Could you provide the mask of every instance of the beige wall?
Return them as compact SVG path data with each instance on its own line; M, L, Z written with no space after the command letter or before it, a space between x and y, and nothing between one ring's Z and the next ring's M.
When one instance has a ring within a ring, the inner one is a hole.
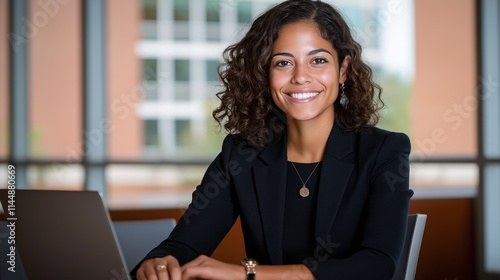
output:
M432 157L445 155L450 156L475 155L476 151L476 68L475 57L476 53L475 42L475 0L464 0L460 1L448 0L415 0L416 52L416 74L412 105L412 124L413 148L417 155Z
M108 141L109 145L108 155L114 159L131 158L139 158L142 152L143 130L136 112L136 106L142 96L142 89L140 85L142 79L141 67L139 58L135 54L135 45L139 38L141 17L140 2L136 0L129 1L117 0L109 0L107 9L108 15L107 29L108 35L108 48L107 52L108 58L108 88L109 92L108 103L108 111L112 126Z
M51 158L71 160L79 160L82 155L81 143L84 133L82 123L82 61L81 0L63 1L61 5L55 0L51 6L43 7L38 0L29 0L30 6L28 20L31 24L29 54L29 95L31 155L36 158ZM129 1L109 0L107 10L107 62L108 118L112 125L108 135L109 153L112 157L119 158L140 156L142 144L142 129L135 110L141 94L140 82L141 78L139 59L136 57L134 48L139 36L140 16L139 2L135 0ZM6 78L4 73L1 78Z
M8 88L9 80L9 59L8 50L9 46L8 35L8 1L0 1L0 158L6 158L8 155L8 128L9 100L8 96L9 86Z
M476 96L475 35L474 0L457 1L449 0L417 0L415 4L416 38L416 72L415 85L412 97L412 133L413 149L416 156L429 156L474 154L476 150ZM75 0L49 7L42 7L38 0L30 0L30 13L28 20L34 28L30 28L29 68L30 92L30 128L33 151L36 156L72 158L81 154L82 121L81 116L82 73L81 68L81 0ZM140 19L140 5L138 0L123 1L109 0L107 9L108 69L107 86L109 91L108 102L108 112L112 127L109 137L109 154L113 159L141 157L143 129L136 113L136 106L142 94L140 62L134 51L136 41L139 37ZM8 64L3 62L0 66L0 124L0 131L7 131L7 110L2 109L7 105ZM7 1L0 1L0 35L7 32L6 27ZM0 41L0 58L7 62L7 41L4 34ZM7 148L5 137L0 137L0 157L5 156Z
M81 55L81 4L79 0L67 1L64 5L52 0L53 6L41 7L42 1L30 0L28 21L32 24L28 31L30 35L29 48L29 120L31 148L31 155L35 157L64 158L76 159L81 158L81 149L80 140L82 133L81 104L82 84Z

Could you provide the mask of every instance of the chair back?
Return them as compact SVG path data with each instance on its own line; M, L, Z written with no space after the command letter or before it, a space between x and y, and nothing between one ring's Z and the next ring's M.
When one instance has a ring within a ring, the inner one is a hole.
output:
M413 280L415 277L416 270L420 249L425 227L427 216L426 214L413 214L408 216L408 222L405 241L401 257L396 269L395 273L392 279L395 280Z
M131 270L155 247L168 237L170 233L176 224L175 219L159 219L155 220L113 221L114 228L124 259L129 270Z

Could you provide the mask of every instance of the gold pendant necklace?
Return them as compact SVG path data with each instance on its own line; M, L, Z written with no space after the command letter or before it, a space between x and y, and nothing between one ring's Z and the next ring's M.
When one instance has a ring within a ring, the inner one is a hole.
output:
M309 176L305 182L303 180L301 176L295 166L293 162L290 161L293 167L302 183L302 186L299 191L299 195L304 198L309 196L309 190L306 185L309 180L315 171L318 166L320 162L318 162Z

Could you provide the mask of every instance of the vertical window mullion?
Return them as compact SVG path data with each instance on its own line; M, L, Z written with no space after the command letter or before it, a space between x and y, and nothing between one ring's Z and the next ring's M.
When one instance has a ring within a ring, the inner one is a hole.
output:
M11 8L10 25L10 56L11 54L10 67L11 74L10 91L11 108L10 115L10 137L11 163L15 165L16 169L16 188L22 189L28 188L27 175L27 163L29 155L28 110L28 43L29 43L25 20L28 18L28 4L26 0L10 1Z
M106 34L105 15L105 6L106 2L103 0L83 0L83 62L84 68L83 75L84 89L83 93L84 115L84 131L83 135L84 149L85 177L85 189L99 191L104 195L106 190L105 169L107 133L111 125L106 117L106 99L107 95L106 88L106 47L105 38Z
M497 279L500 275L500 243L497 238L500 234L500 208L498 204L500 197L500 166L498 162L500 158L500 128L498 124L500 120L500 57L498 51L500 47L500 32L497 28L500 24L500 3L495 0L481 0L479 6L480 8L478 14L480 53L479 57L480 73L479 80L481 93L479 97L481 101L479 115L479 142L480 148L479 153L480 178L478 204L478 229L479 233L477 238L478 250L478 270L480 279Z
M483 57L482 64L482 72L479 83L481 84L483 105L483 140L484 156L488 159L500 158L500 131L497 127L500 120L500 87L499 83L500 79L500 58L498 52L500 49L500 32L498 28L500 25L499 13L500 5L497 1L485 0L483 9L482 38L482 53Z

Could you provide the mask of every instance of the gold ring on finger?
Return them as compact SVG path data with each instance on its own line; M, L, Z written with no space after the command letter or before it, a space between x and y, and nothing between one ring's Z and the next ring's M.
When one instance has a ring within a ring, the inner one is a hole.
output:
M167 268L167 266L165 265L157 265L155 268L156 271L159 271Z

